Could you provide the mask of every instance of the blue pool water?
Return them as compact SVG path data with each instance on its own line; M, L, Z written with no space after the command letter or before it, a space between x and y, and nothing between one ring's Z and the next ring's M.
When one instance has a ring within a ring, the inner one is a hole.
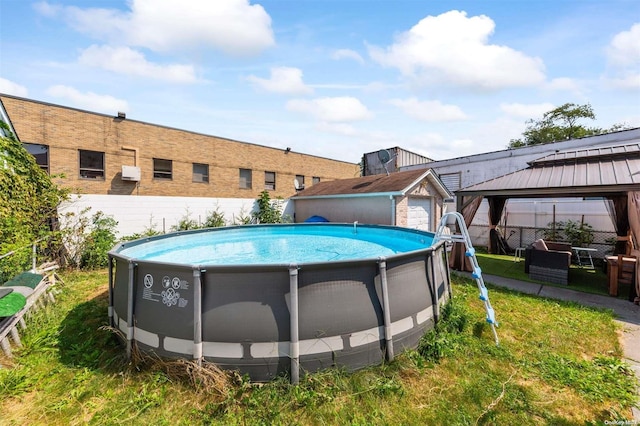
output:
M307 226L298 225L263 226L248 226L224 228L202 232L180 234L132 245L121 250L119 254L141 260L175 263L219 265L307 263L375 258L385 256L428 248L433 244L433 235L428 233L392 228L364 226L338 225Z

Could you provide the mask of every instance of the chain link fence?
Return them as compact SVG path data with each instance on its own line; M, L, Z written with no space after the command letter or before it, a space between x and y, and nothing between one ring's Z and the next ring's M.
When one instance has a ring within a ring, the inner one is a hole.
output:
M502 234L511 248L526 247L538 239L543 239L546 230L548 233L548 228L543 228L516 226L509 227L499 227ZM612 254L615 241L616 241L616 233L611 231L601 231L593 230L593 242L588 246L598 251L591 254L594 259L604 259L605 256ZM484 246L488 246L488 240L489 230L487 225L472 225L468 228L472 237L474 245Z

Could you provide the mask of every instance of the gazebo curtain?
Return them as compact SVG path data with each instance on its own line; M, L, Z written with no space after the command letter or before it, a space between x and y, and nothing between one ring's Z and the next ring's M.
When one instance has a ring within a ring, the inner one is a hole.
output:
M459 197L458 211L462 214L466 226L469 227L482 201L483 197L481 196L469 196L467 197ZM463 243L454 243L449 261L449 264L452 269L460 271L472 271L471 263L465 255L465 248Z
M490 236L493 230L495 230L501 218L507 199L506 197L499 197L494 196L490 197L487 197L489 205ZM489 245L488 249L489 253L498 253L497 240L493 238L489 238Z
M628 192L628 222L634 244L630 254L636 257L636 272L635 276L636 280L635 284L636 288L636 294L635 303L640 304L640 224L640 192Z
M629 215L631 203L627 201L629 197L626 195L609 196L606 205L617 235L617 241L614 250L614 254L628 254L631 249L631 244L629 240L629 236L630 224Z

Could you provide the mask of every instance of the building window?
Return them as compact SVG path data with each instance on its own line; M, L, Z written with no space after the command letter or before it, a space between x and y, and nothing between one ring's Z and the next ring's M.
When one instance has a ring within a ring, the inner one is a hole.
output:
M35 158L37 165L47 173L49 173L49 147L46 145L27 143L23 143L23 145L28 152Z
M251 189L252 187L252 170L250 169L239 169L239 185L240 189Z
M153 175L154 179L172 179L172 160L161 159L153 158Z
M304 175L296 175L295 180L295 188L296 190L300 190L304 189L305 185L305 180Z
M105 156L104 152L91 151L85 150L79 150L79 163L80 177L87 179L105 179L105 173L104 168L105 162Z
M320 177L313 177L312 180L312 184L314 184L314 185L318 183L320 183L321 180Z
M275 190L276 188L276 173L267 171L265 173L265 189L268 190Z
M204 183L209 183L209 165L205 164L193 163L193 182Z

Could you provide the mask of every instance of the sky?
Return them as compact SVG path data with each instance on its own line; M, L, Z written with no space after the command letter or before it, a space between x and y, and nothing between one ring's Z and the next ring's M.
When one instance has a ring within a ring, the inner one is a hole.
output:
M580 122L589 127L609 128L618 124L640 128L640 0L474 0L470 1L418 0L69 0L56 1L0 0L0 93L111 115L123 112L131 119L334 159L357 163L363 154L394 146L438 160L505 149L511 139L521 137L528 120L539 120L544 113L566 103L590 104L597 118Z

